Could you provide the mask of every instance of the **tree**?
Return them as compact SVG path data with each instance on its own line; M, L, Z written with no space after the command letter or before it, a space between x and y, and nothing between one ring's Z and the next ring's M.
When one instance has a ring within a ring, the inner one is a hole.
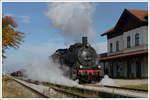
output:
M14 29L18 26L17 24L13 19L11 16L4 16L2 19L2 57L5 58L7 57L4 55L6 49L13 48L19 48L19 44L20 46L22 42L23 42L24 34L23 32L20 32Z

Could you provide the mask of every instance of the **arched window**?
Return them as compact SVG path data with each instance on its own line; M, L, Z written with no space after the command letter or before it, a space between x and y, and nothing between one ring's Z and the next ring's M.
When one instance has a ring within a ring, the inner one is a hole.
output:
M127 38L127 48L130 48L131 44L130 46L130 40L131 42L130 37L129 35Z
M139 37L140 39L139 34L138 32L135 36L135 45L138 46L139 46Z
M110 51L112 54L112 46L113 46L111 42L110 44Z
M116 51L119 51L119 41L117 41L116 44Z

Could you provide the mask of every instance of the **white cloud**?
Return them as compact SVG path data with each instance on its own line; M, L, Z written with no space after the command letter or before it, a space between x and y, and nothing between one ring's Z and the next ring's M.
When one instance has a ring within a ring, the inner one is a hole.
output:
M18 16L18 18L21 18L22 22L25 23L30 23L31 21L31 17L29 16Z
M53 39L48 41L47 42L36 45L26 44L22 45L20 48L15 51L15 52L16 53L8 52L6 56L7 56L7 60L6 58L3 64L3 71L6 72L11 72L24 68L24 66L28 66L29 62L30 62L34 59L39 59L39 61L49 60L48 59L48 57L58 49L61 48L65 48L64 44L62 41L61 43L58 37L54 42Z
M18 19L22 21L20 22L27 23L31 23L31 17L30 16L18 15L10 13L6 13L3 15L7 16L11 16L15 18L19 18Z
M27 44L23 46L22 50L27 53L32 55L43 56L49 56L53 53L58 49L61 48L65 48L65 46L63 40L60 38L52 38L50 39L46 42L36 45Z
M93 46L98 54L104 53L107 52L107 42L101 42L97 43L94 45Z
M48 57L48 53L50 55L51 54L57 49L62 47L64 45L62 43L58 44L60 43L53 43L55 44L49 43L44 43L46 44L33 45L29 45L24 47L23 50L29 54L40 56L44 56L47 55Z

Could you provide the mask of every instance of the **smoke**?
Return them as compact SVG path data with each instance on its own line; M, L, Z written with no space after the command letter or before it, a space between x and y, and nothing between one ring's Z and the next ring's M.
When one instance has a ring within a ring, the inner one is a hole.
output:
M48 6L48 12L47 10L46 15L49 19L51 23L54 28L58 29L63 37L70 40L74 40L75 42L79 42L82 36L84 35L88 36L91 41L97 34L92 27L93 22L92 17L94 12L97 6L92 3L76 3L78 2L70 3L72 2L64 3L60 3L56 2L58 3L49 3Z
M43 61L36 59L33 60L33 58L29 64L29 67L25 66L27 67L24 67L26 71L24 72L26 73L24 73L26 77L33 80L37 80L42 82L42 81L54 83L68 85L77 85L78 83L64 76L64 72L59 68L60 66L59 64L55 64L50 60L51 61L46 60L48 61Z
M100 82L99 84L104 85L111 85L109 86L115 85L113 79L109 78L109 76L108 75L104 75L104 77Z

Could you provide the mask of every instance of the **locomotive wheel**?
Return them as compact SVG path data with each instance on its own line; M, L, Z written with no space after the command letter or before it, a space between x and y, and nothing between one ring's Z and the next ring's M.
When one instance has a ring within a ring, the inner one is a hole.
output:
M91 83L93 81L89 80L88 83Z
M79 80L79 84L83 84L83 82L80 78Z

